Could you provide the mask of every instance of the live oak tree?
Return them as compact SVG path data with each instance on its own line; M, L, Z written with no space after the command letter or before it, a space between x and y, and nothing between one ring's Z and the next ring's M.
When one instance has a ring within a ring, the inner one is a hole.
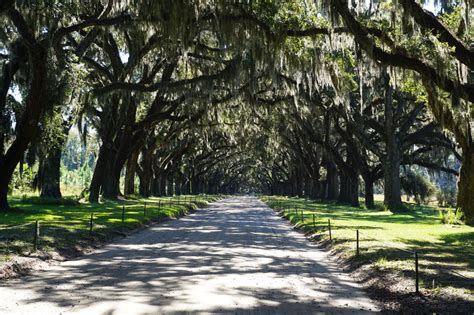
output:
M51 104L47 101L49 85L49 76L54 75L51 71L56 63L67 68L67 58L64 54L64 39L73 32L77 32L89 27L99 25L108 25L126 20L126 15L114 15L111 1L107 4L77 1L65 1L59 4L54 1L10 1L2 2L0 9L1 24L6 25L2 31L2 49L5 53L6 62L4 64L2 76L2 95L0 105L1 121L4 126L8 125L8 118L5 110L8 91L13 84L17 72L20 67L19 63L28 65L28 76L26 80L17 82L23 95L21 114L15 117L15 135L8 143L2 142L2 149L0 159L0 209L9 209L7 198L8 186L15 169L29 145L47 108ZM47 17L43 14L47 11Z
M57 102L48 101L49 91L73 85L75 72L79 74L81 85L73 97L80 110L72 119L79 127L92 126L101 143L90 187L90 201L97 202L101 193L106 199L121 196L120 177L126 168L124 195L135 193L135 177L139 178L139 193L145 196L184 193L248 191L253 184L260 191L335 200L359 206L359 181L363 179L366 207L374 207L373 187L382 177L386 205L395 212L401 208L400 167L420 167L459 175L458 205L470 223L474 217L474 154L472 140L473 63L471 10L469 1L442 2L438 16L429 12L416 0L401 0L397 2L336 0L332 1L254 1L231 4L224 0L206 1L137 0L131 1L44 1L3 1L0 7L0 17L6 26L0 33L0 58L2 70L0 81L0 170L0 200L2 209L8 207L6 196L11 175L39 131L53 121L51 113L62 113L69 103L63 98ZM458 171L442 163L448 157L462 157L462 168ZM55 172L45 171L48 154L41 154L42 174ZM19 90L23 97L20 102L11 96L13 90ZM43 16L46 9L51 13L49 19Z

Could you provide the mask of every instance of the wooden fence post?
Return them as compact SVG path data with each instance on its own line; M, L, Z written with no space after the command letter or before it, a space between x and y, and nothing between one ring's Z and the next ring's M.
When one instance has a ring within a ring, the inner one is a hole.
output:
M93 213L91 210L90 222L89 233L89 237L93 236L92 235L93 227Z
M357 228L356 233L356 254L358 257L359 253L359 231Z
M328 219L328 222L329 236L331 242L332 240L331 225L330 219Z
M414 253L415 257L415 283L416 289L415 291L418 295L419 291L419 270L418 253L416 252Z
M38 248L39 239L40 229L39 221L37 220L35 221L34 234L34 240L33 244L34 250L35 252Z

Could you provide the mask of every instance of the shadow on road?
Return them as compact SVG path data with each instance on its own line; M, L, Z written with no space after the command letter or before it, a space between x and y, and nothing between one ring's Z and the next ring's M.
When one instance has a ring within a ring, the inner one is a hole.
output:
M374 305L352 281L333 264L328 262L324 253L309 243L259 201L253 198L232 198L214 204L180 220L169 221L104 248L80 259L67 262L37 275L9 281L0 288L0 293L10 298L6 304L5 312L26 311L40 307L76 312L110 314L132 312L136 314L150 314L160 312L169 314L193 312L246 314L303 313L348 313L375 310Z

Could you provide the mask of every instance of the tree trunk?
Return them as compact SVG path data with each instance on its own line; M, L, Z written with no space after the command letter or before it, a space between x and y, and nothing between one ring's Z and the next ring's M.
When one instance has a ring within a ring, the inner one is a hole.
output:
M335 163L331 161L330 161L326 164L327 176L327 191L326 198L329 200L336 200L338 196L338 182L337 167Z
M318 199L319 194L320 196L321 184L319 180L312 179L312 185L311 198L314 199Z
M159 178L155 175L153 175L151 181L150 195L153 196L158 196L159 186Z
M393 99L393 88L387 82L385 101L385 112L386 152L385 161L383 162L384 174L384 202L388 209L394 213L403 209L403 204L401 198L400 166L401 162L400 147L396 134L396 129L394 120Z
M0 210L9 209L7 197L10 180L17 165L23 156L34 135L36 134L40 118L41 119L44 109L44 98L47 85L47 50L39 44L35 43L29 50L29 58L31 73L31 77L28 95L26 99L26 105L20 120L17 122L16 131L16 137L4 156L0 156Z
M108 164L106 166L104 177L102 181L102 192L104 197L110 199L117 199L120 194L120 179L121 169L115 169L114 165Z
M47 157L40 162L39 170L38 172L40 195L41 197L54 198L60 198L62 197L60 189L60 176L61 154L61 149L53 149Z
M349 201L350 205L354 207L358 207L360 206L359 197L359 178L357 174L351 176L348 183L349 187Z
M2 172L0 172L0 210L8 210L9 206L7 198L9 188L9 184L12 176L13 170L11 173L7 173L7 171L3 171L7 169L8 168L2 166Z
M166 190L166 179L163 173L160 174L160 179L159 186L160 184L159 191L160 196L165 196L167 195Z
M176 195L182 195L182 177L179 173L175 178L175 191Z
M344 174L341 172L340 174L340 178L339 195L337 199L338 202L341 203L348 203L349 201L349 177Z
M469 148L463 149L463 156L459 179L458 183L458 187L457 206L464 214L466 223L470 225L474 225L474 146Z
M367 209L373 209L375 208L374 197L374 181L371 179L366 178L364 179L365 187L365 205Z
M105 145L102 145L99 150L98 158L97 159L89 189L89 202L93 203L97 203L99 200L101 184L104 177L106 167L110 158L110 154L108 150Z
M138 151L132 153L127 161L126 168L125 182L124 193L126 195L131 195L135 194L135 175L137 167L138 159L139 155Z
M140 181L139 186L139 194L143 197L148 197L150 196L151 180L152 178L150 174L148 173L144 173L139 176Z
M175 192L174 189L174 185L173 176L170 174L169 173L167 180L167 192L168 196L173 196Z

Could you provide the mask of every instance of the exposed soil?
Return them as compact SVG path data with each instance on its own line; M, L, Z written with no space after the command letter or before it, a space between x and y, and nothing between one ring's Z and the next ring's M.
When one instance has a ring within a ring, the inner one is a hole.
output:
M131 314L194 314L198 313L239 314L370 314L378 311L378 307L350 276L329 259L326 251L311 243L302 235L294 230L258 199L238 197L222 200L180 220L171 220L112 243L81 258L60 263L34 275L8 280L0 284L0 295L4 302L0 304L0 314Z
M0 261L0 281L10 279L17 278L32 274L36 271L46 270L50 266L59 264L61 262L77 258L94 251L102 247L107 244L128 236L165 221L169 220L174 218L163 218L140 226L132 230L127 231L111 230L107 236L98 232L90 239L80 239L74 247L63 247L53 250L39 250L35 252L30 252L23 255L10 255L7 261ZM189 207L186 213L181 214L178 218L196 211L194 208Z
M361 285L370 297L380 303L382 312L389 314L393 313L414 314L474 314L474 296L468 292L448 287L434 290L420 288L420 294L414 293L414 281L403 276L399 271L387 268L380 269L371 264L363 264L359 261L347 257L343 251L333 249L330 242L321 238L319 234L305 233L306 237L317 244L322 248L328 251L332 260L336 261L340 267L349 272L351 276ZM294 225L293 228L303 233L299 225ZM286 219L280 211L280 216Z

